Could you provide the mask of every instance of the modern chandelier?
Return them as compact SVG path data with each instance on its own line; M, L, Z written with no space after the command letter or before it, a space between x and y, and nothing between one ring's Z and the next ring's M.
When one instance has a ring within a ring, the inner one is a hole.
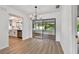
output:
M35 20L42 19L41 15L38 15L38 14L37 10L38 12L37 8L39 7L35 6L34 7L34 13L30 15L30 19L33 20Z
M36 21L37 19L37 6L35 6L35 16L34 17Z
M37 20L37 6L34 6L34 12L31 16L30 14L30 19L33 20Z

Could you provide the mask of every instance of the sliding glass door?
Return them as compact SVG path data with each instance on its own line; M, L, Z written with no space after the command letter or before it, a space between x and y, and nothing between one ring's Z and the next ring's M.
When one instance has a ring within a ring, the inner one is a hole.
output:
M37 38L42 39L42 33L43 29L42 22L40 21L34 21L32 22L33 26L33 38Z
M32 25L33 23L33 38L46 39L55 39L56 35L56 20L54 19L43 19L39 20L33 20Z

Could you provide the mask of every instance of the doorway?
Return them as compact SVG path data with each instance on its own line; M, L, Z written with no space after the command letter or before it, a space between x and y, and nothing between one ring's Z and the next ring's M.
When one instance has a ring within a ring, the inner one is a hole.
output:
M9 14L9 37L14 37L22 39L22 19L23 21L22 17L11 14Z
M56 38L56 19L54 18L50 19L44 19L32 20L32 26L33 24L32 29L33 38L42 39L51 39L55 40Z

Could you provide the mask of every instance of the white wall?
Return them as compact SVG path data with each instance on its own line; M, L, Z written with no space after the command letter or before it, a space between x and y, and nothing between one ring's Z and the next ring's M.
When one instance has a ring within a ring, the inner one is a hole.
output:
M61 37L60 39L61 29L61 22L60 24L61 20L61 16L60 11L56 11L58 12L54 12L46 14L41 15L41 18L47 19L48 18L56 18L56 41L60 41Z
M70 54L71 53L76 53L76 48L77 50L76 43L75 34L76 36L75 28L77 27L75 27L76 13L77 9L76 11L76 6L71 6L67 5L69 6L62 6L62 10L61 15L62 16L61 23L61 40L60 40L62 47L64 51L64 53Z
M27 17L28 18L24 17L23 22L23 40L30 38L32 38L32 20L31 20Z
M2 49L9 46L8 35L8 14L6 9L1 7L0 5L0 49Z

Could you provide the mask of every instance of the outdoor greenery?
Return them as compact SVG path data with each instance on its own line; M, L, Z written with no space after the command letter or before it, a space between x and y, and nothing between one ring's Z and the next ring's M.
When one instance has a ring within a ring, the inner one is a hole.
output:
M79 32L79 21L77 24L77 32Z
M55 24L50 23L46 22L42 23L39 23L33 24L33 28L39 30L49 31L50 33L54 28L55 30Z
M79 17L77 17L76 28L77 26L77 32L79 32Z

